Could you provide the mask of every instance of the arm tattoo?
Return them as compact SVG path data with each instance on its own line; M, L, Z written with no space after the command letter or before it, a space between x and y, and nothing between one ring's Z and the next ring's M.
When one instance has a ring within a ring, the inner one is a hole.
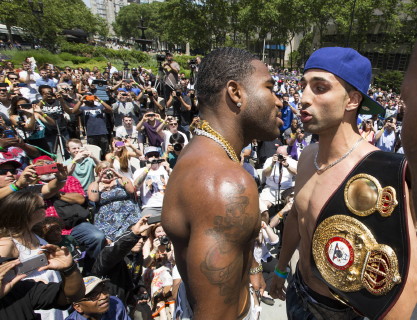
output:
M242 266L242 262L239 258L240 253L233 252L234 247L247 241L247 234L253 232L254 217L247 213L246 209L249 204L249 198L243 195L245 191L244 185L239 185L236 194L230 195L229 202L226 206L226 215L215 215L212 229L207 230L207 234L215 238L216 244L208 252L200 267L201 272L205 275L211 284L220 287L220 295L225 297L224 304L234 304L238 302L239 294L236 289L241 279Z

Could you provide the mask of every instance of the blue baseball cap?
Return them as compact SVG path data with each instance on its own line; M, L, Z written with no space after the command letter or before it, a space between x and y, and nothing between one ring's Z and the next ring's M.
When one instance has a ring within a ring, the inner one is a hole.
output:
M365 114L376 114L385 113L385 109L378 103L369 97L367 93L370 84L372 72L372 68L369 59L361 55L355 50L351 48L333 47L325 47L317 50L310 56L305 65L304 72L310 69L321 69L329 72L337 76L347 82L362 94L363 99L358 113Z

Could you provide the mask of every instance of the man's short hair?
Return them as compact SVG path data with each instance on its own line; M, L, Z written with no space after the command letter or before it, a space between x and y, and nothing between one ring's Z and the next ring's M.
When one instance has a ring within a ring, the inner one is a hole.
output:
M250 64L254 60L259 60L259 58L253 54L243 49L226 47L217 49L208 54L202 61L200 65L195 88L198 95L198 101L200 106L213 105L217 102L219 93L226 85L228 81L233 80L241 82L255 71L255 68Z
M47 85L41 85L38 87L38 91L41 95L42 94L42 90L46 89L50 89L53 90L53 88L51 86Z
M69 148L69 143L74 143L83 145L82 141L80 139L74 138L69 139L66 143L66 147Z

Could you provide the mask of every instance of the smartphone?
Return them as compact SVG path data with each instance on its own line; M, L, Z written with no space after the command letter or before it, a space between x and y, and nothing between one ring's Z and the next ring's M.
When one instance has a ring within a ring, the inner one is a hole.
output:
M149 225L154 224L161 222L161 215L157 215L159 216L154 216L149 218L147 222Z
M23 103L25 104L21 104L20 107L20 108L25 109L32 109L32 104L30 103Z
M1 84L0 82L0 87L9 87L9 84L7 83L2 82Z
M122 141L116 141L115 144L116 147L121 147L125 146L125 143Z
M40 268L41 267L46 266L48 265L48 261L46 255L42 253L28 258L29 259L22 260L21 263L16 266L16 273L17 275L22 274L28 274Z
M53 163L51 164L39 166L35 166L34 168L36 172L37 175L42 175L47 174L54 173L58 172L57 164L55 163Z

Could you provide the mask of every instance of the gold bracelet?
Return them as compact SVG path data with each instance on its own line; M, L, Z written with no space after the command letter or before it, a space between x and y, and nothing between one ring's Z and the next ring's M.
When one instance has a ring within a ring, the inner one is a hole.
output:
M254 268L250 268L249 273L250 275L254 275L262 272L263 270L262 264L258 265L258 266Z

